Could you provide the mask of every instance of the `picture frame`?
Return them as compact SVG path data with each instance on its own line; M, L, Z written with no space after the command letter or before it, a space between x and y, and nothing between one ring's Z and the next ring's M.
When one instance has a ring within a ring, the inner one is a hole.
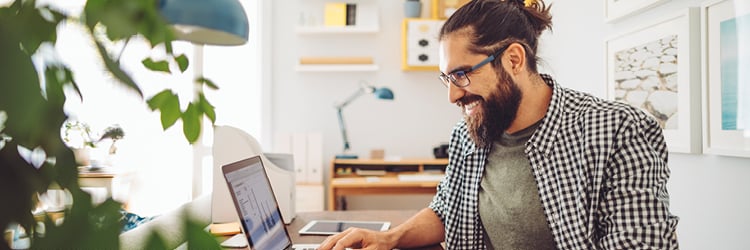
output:
M750 157L750 99L750 57L750 50L744 47L747 43L746 39L750 39L750 7L746 4L737 4L731 0L714 0L705 2L701 7L702 55L704 59L702 64L703 78L703 128L703 151L708 154L712 154L739 157Z
M633 30L608 38L605 42L605 59L607 91L607 99L620 101L642 109L655 118L663 129L663 132L669 152L686 153L701 153L701 120L700 37L699 8L689 8L684 10L663 16L658 20L646 24Z
M628 16L634 15L649 8L654 7L660 4L667 2L669 0L605 0L604 5L604 11L605 21L609 22L613 22L619 20Z

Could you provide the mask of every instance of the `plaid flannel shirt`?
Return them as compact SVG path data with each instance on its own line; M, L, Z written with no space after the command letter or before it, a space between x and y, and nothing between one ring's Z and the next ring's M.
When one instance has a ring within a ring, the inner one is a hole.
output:
M588 94L561 87L549 75L541 75L545 82L554 89L549 108L540 125L526 144L525 152L531 164L546 219L554 237L558 249L678 249L675 231L678 219L668 211L669 199L666 187L670 172L667 166L667 150L661 129L654 119L642 111L626 104L602 100ZM466 124L462 119L453 130L448 150L449 160L445 177L438 186L437 193L429 206L442 220L446 232L445 239L448 249L484 249L483 227L480 221L478 209L478 190L490 148L477 148L468 135Z

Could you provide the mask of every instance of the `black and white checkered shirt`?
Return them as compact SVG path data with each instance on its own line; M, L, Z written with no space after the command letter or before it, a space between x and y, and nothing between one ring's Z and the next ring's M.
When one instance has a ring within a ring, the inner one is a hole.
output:
M561 87L549 75L542 75L545 82L553 88L553 95L548 110L539 127L526 144L525 152L532 166L545 216L554 237L558 249L678 249L675 231L678 219L669 212L669 198L666 187L670 172L667 166L667 148L660 128L654 119L638 109L622 103L608 101L580 92ZM444 179L439 185L430 207L441 219L445 227L447 249L484 249L483 228L480 221L478 207L478 190L490 148L476 148L468 134L465 121L460 121L453 130L448 151L449 161Z

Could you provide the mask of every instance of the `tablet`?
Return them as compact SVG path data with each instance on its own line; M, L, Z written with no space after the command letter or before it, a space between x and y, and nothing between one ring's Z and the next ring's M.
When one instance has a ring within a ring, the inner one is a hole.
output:
M380 221L353 221L331 220L312 220L301 229L299 230L299 234L304 235L331 235L339 233L351 227L367 229L377 231L384 231L389 229L390 222Z

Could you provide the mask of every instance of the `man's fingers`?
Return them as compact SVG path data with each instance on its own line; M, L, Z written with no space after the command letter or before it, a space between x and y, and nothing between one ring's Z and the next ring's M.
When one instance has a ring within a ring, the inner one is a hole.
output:
M344 250L350 247L360 247L362 240L364 236L362 231L354 228L350 228L345 231L343 237L337 240L336 244L331 248L334 250Z
M326 250L333 249L334 247L340 240L351 232L351 227L343 232L327 237L319 246L318 249L321 250Z

